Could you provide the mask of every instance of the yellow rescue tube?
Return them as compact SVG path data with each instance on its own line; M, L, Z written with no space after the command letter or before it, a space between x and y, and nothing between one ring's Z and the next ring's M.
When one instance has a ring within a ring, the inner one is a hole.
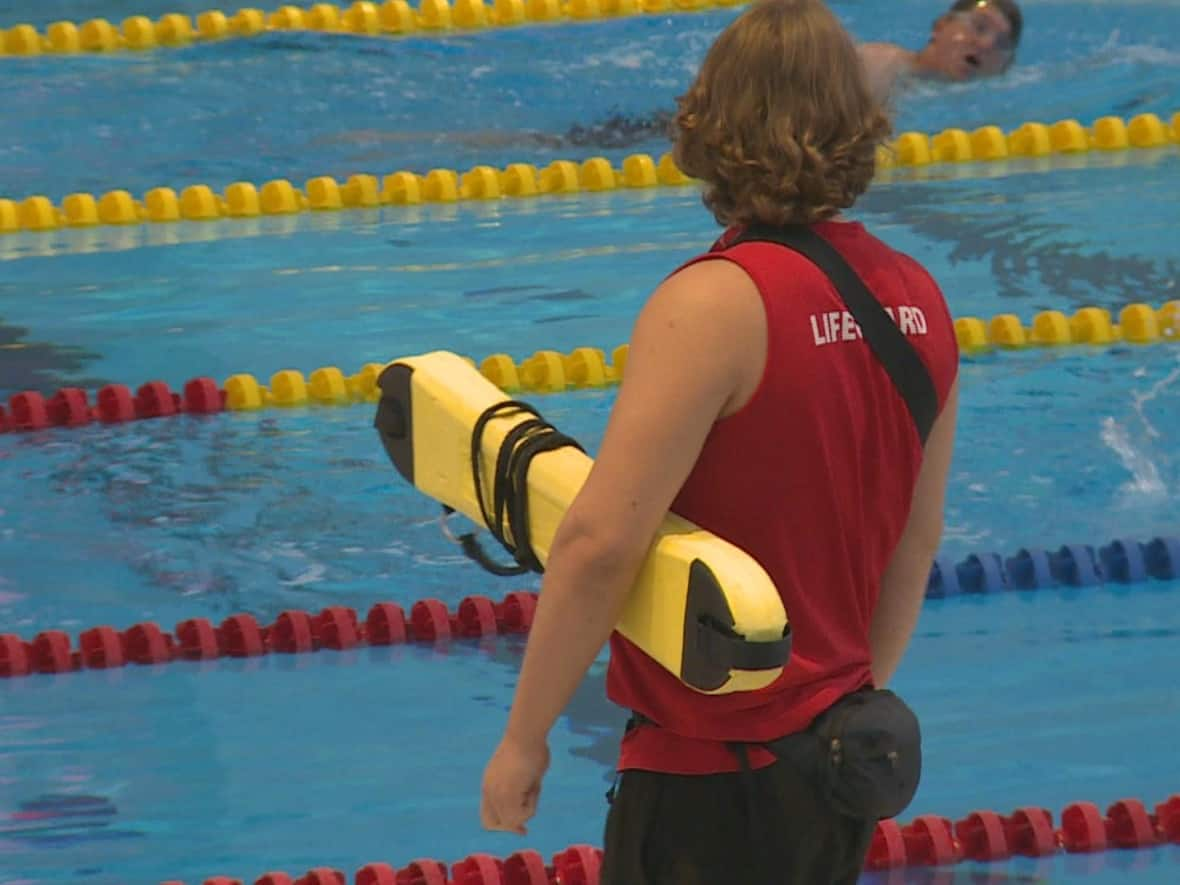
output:
M686 684L704 693L717 694L760 689L775 681L785 665L791 644L788 623L781 597L764 569L745 552L673 513L662 522L655 541L629 595L616 630ZM421 492L485 527L472 470L473 429L486 410L506 401L504 394L460 356L441 351L395 360L383 370L378 380L380 399L375 423L389 457L401 474ZM529 464L526 477L529 543L542 565L546 562L557 527L590 472L592 459L572 446L539 453ZM534 416L520 412L490 419L482 431L479 456L486 505L490 498L496 461L509 430Z

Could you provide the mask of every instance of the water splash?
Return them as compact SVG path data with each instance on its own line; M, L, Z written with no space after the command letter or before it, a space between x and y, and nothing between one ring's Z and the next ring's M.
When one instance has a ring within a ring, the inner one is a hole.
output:
M1180 364L1174 370L1151 386L1147 393L1143 394L1132 391L1132 407L1142 422L1149 436L1153 438L1158 438L1162 435L1152 424L1144 412L1144 405L1153 401L1180 379Z
M1140 495L1150 497L1166 497L1167 489L1154 462L1145 450L1136 446L1126 428L1109 415L1102 420L1101 439L1119 458L1125 469L1132 475L1132 479L1123 485L1123 490L1129 495Z

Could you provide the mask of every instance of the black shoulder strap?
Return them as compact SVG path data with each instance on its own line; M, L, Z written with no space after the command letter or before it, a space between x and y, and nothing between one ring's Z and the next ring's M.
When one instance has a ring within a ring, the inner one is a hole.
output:
M862 330L864 338L897 387L913 418L922 444L926 442L938 412L938 399L934 383L916 350L855 272L829 243L809 228L800 226L778 228L756 225L750 227L728 244L727 248L743 242L758 241L773 242L797 252L810 260L831 280L847 308Z

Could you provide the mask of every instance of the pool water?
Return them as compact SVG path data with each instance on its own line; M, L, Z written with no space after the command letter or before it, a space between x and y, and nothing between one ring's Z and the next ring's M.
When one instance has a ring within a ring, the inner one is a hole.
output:
M570 130L592 128L615 116L641 118L673 108L717 32L739 12L731 9L688 14L644 15L585 24L533 26L400 39L285 33L145 54L4 59L8 89L0 117L7 136L0 148L0 193L16 196L42 192L55 199L75 190L99 192L119 187L138 193L159 185L207 184L218 189L238 179L257 182L283 176L299 184L311 176L385 172L583 157L598 153L617 159L634 150L665 151L668 139L657 129L626 145L577 145ZM1168 116L1180 108L1180 53L1173 40L1180 14L1171 2L1102 3L1072 1L1028 3L1018 65L1001 80L962 85L920 86L897 99L897 128L927 131L994 124L1010 129L1028 120L1092 119L1109 114L1128 117L1148 111ZM891 40L916 49L924 43L941 4L920 0L880 3L837 1L833 6L859 41ZM122 0L85 7L60 2L8 12L7 21L83 20L98 8L115 24L132 13L194 12L207 8L204 0Z
M31 387L48 393L65 383L165 381L175 386L196 375L256 374L264 380L279 369L338 365L349 374L365 363L441 347L479 357L505 351L520 359L541 348L613 347L625 341L642 300L673 267L708 247L718 231L692 187L497 202L363 210L298 217L22 234L0 239L0 325L22 329L20 342L54 349L35 356L0 349L0 395ZM994 164L978 164L940 180L909 181L899 175L868 193L853 214L891 244L926 264L943 286L954 316L1017 314L1028 324L1039 310L1104 306L1116 312L1130 302L1162 303L1179 297L1174 237L1180 151L1120 152L1120 166L1098 158L1086 167L1037 169L1014 161L1003 178ZM46 376L38 384L26 380L35 366Z
M621 716L604 701L601 668L595 668L551 738L554 761L539 815L525 840L478 830L478 780L506 709L521 649L519 641L500 639L483 646L457 642L450 649L398 648L122 670L14 680L6 685L0 780L8 809L45 795L100 795L114 808L98 828L66 827L55 840L10 826L0 842L9 874L14 880L112 882L202 878L219 872L254 878L273 868L295 872L326 863L349 871L377 859L401 865L424 855L452 861L479 850L504 855L527 846L553 852L575 841L598 842ZM1077 799L1105 805L1124 797L1164 798L1180 700L1168 661L1180 629L1173 581L1118 590L1047 592L930 603L897 681L923 716L927 773L907 816L929 812L960 818L978 808L1010 813L1019 805L1042 805L1057 812ZM1172 845L1154 850L991 865L1010 875L1036 870L1050 881L1082 879L1097 882L1167 882L1180 856Z
M250 881L268 870L441 858L598 842L622 715L605 701L601 659L555 730L542 810L524 840L479 829L478 782L510 702L523 641L507 639L96 671L0 681L0 884L197 881L222 872ZM691 187L651 191L0 237L0 394L210 377L363 364L441 347L480 357L623 344L643 299L668 271L709 244L717 230ZM12 84L1 112L0 190L11 195L288 178L586 156L590 149L550 141L576 125L668 107L732 10L395 41L292 34L112 58L0 59ZM283 610L411 602L537 588L536 578L494 579L468 562L438 529L438 507L405 484L388 463L372 427L372 405L227 414L0 436L0 633L158 622L250 612L266 623ZM1171 738L1179 726L1177 581L929 600L896 685L921 713L927 749L922 787L904 817L1039 805L1058 813L1071 801L1161 800L1180 790ZM1180 534L1180 343L1024 350L964 358L962 414L947 502L946 556ZM956 316L1019 314L1177 299L1178 152L1173 148L885 174L852 214L932 269ZM1164 3L1030 3L1020 66L1001 82L911 91L899 104L899 128L923 129L1179 110L1174 7ZM1180 867L1180 845L865 877L866 883L1173 882ZM857 37L919 43L932 16L929 3L835 3ZM610 390L533 397L545 416L595 450L616 394ZM103 2L10 10L3 23L204 9L201 3ZM667 149L658 137L603 153Z
M0 554L4 562L0 620L22 632L156 619L168 624L195 615L211 617L246 610L272 618L285 608L316 608L337 603L362 608L385 598L407 603L430 595L454 604L469 593L488 592L489 579L448 542L437 525L438 508L403 481L389 463L372 428L373 408L365 405L172 419L2 438ZM944 553L957 559L990 550L1008 556L1028 545L1055 549L1066 543L1105 544L1116 538L1176 534L1180 460L1171 441L1180 431L1180 360L1172 347L1160 345L1093 355L1078 351L983 358L964 365L959 442L950 480ZM532 398L548 419L595 451L615 394L607 391Z

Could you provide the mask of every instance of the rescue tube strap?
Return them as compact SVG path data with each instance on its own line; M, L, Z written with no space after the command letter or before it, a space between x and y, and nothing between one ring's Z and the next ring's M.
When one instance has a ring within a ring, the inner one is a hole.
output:
M542 419L536 408L519 400L503 400L485 409L474 423L471 439L471 466L474 490L484 525L516 561L513 565L497 562L488 555L472 532L455 537L467 557L497 577L519 575L530 571L541 573L545 570L530 543L528 496L528 471L534 456L568 446L584 451L578 442ZM686 657L697 661L710 672L719 669L726 674L733 670L763 671L781 668L789 654L792 639L788 627L781 638L771 641L750 641L713 614L693 607L693 586L699 594L711 588L718 593L712 574L698 562L691 573L707 577L692 582L684 637ZM492 470L490 498L481 465L484 433L490 421L522 415L532 415L509 429L499 447ZM455 510L443 505L444 515Z
M458 539L465 554L492 574L503 576L520 575L532 570L540 574L544 569L531 545L529 536L527 478L532 459L540 454L568 446L584 451L578 442L543 420L535 408L524 402L508 400L492 405L480 415L473 428L471 455L474 486L484 523L500 544L513 555L517 565L509 566L497 563L488 556L472 533L461 535ZM498 453L492 479L492 503L490 512L487 505L480 462L483 432L490 420L524 412L536 416L515 426L507 433ZM444 507L444 512L454 512L450 508Z
M780 669L784 665L792 644L792 637L788 631L781 639L770 641L751 641L712 618L705 617L698 620L696 642L704 657L711 662L723 662L727 668L751 671Z

